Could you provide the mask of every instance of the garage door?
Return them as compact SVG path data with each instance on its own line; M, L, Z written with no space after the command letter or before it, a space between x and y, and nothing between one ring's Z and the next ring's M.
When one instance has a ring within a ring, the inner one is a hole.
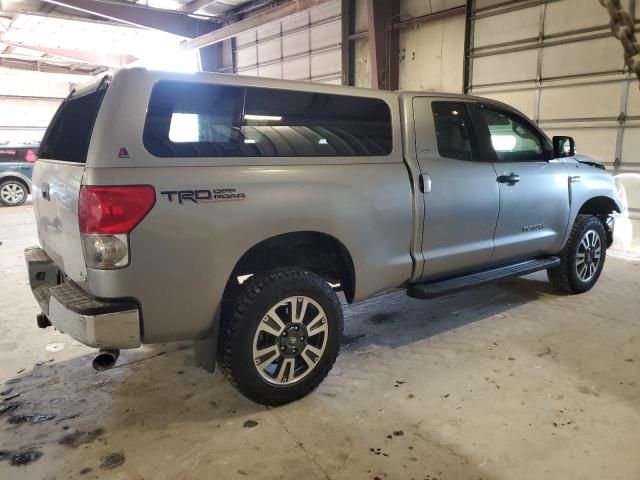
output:
M622 47L609 30L607 13L597 0L512 1L502 0L474 0L470 18L467 91L506 102L518 108L537 121L549 135L570 135L576 138L579 153L589 154L618 173L640 171L640 94L637 80L625 70ZM636 18L640 13L640 2L635 2ZM625 8L629 9L629 1L622 0Z
M336 0L245 32L235 38L236 73L246 75L341 84L341 17L340 2Z

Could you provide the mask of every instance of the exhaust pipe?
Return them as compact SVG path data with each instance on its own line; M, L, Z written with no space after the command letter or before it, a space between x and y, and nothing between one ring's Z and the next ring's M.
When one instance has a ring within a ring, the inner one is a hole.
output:
M121 350L115 349L100 349L97 355L93 360L92 364L93 368L97 371L105 371L113 368L118 359Z

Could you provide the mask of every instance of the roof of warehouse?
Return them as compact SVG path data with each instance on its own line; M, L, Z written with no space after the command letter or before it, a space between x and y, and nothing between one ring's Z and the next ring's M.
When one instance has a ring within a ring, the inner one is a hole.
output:
M92 75L110 68L127 65L138 60L165 54L169 51L178 51L180 43L186 37L172 33L132 25L82 10L42 0L0 0L0 67L60 73L87 74ZM212 30L233 20L237 20L248 11L275 3L274 0L85 0L66 2L59 0L62 4L81 5L92 3L114 8L135 6L144 14L151 15L173 13L176 24L191 22L197 26L202 24Z

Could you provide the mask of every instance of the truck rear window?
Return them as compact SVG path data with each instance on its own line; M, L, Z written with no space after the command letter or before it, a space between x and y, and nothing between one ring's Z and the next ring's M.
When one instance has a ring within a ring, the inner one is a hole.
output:
M145 147L157 157L220 157L381 156L390 155L392 148L392 129L390 108L383 100L371 98L253 87L245 87L177 82L160 82L154 88L151 95L143 136Z
M86 163L87 153L94 124L106 89L100 88L90 92L78 95L72 95L63 102L54 116L43 138L39 154L40 158L66 161L78 163Z

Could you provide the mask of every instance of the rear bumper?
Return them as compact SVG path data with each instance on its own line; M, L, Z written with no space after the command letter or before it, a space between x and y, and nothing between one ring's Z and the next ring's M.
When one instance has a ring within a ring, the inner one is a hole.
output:
M137 304L129 300L102 300L88 294L72 281L62 279L62 274L57 266L40 247L32 247L25 250L25 255L32 292L43 312L55 328L89 347L122 349L139 347L141 343L139 310Z

